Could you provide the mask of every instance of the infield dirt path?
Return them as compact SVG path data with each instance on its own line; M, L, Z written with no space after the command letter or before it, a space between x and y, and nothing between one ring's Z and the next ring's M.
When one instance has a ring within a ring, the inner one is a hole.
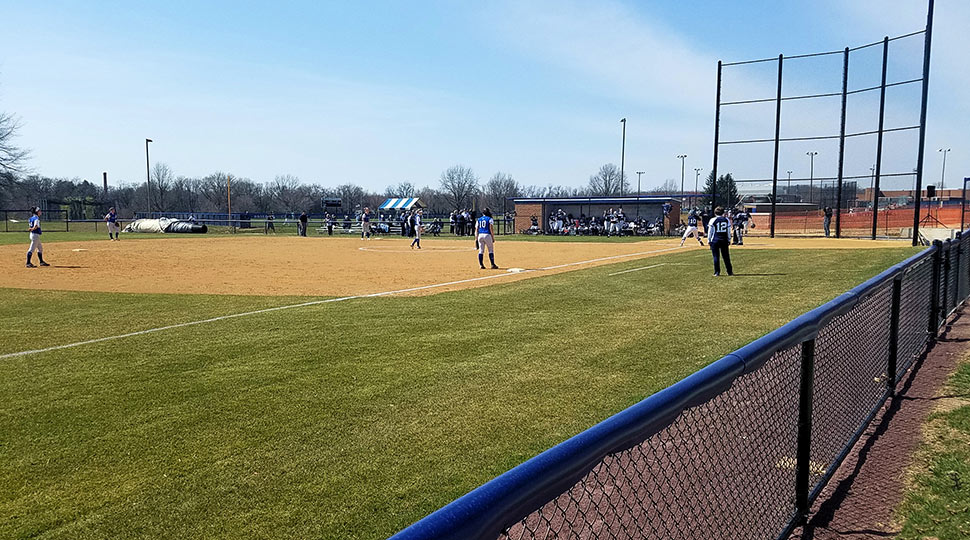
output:
M409 239L390 237L366 241L356 238L210 236L205 238L178 237L144 240L57 242L54 234L44 247L51 268L24 269L25 244L0 246L0 287L109 292L152 293L323 296L361 295L450 283L445 286L401 293L419 295L495 284L573 270L702 248L692 240L679 249L679 238L638 242L560 242L496 241L496 261L502 270L479 270L473 239L431 238L423 240L424 250L409 249ZM817 249L821 248L866 249L907 245L897 241L877 241L822 239L757 239L751 239L741 250L773 248ZM510 268L540 271L509 273ZM698 275L705 275L709 270L705 264ZM476 279L501 275L492 279Z

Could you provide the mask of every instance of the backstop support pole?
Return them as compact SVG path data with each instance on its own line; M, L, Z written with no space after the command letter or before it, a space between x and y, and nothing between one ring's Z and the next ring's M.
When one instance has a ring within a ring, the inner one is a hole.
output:
M932 341L936 341L939 325L939 290L941 278L941 267L943 243L939 240L933 240L932 244L934 248L932 256L932 264L930 309L928 329L927 330Z
M776 117L774 149L772 191L771 206L770 229L770 237L774 238L775 234L778 173L779 154L780 144L780 130L782 95L783 55L779 53L778 62L777 87L776 102Z
M882 74L881 79L879 116L877 140L876 159L874 178L874 187L872 195L873 216L872 219L871 240L876 238L878 217L883 141L884 134L885 102L887 77L888 55L889 39L887 35L883 42Z
M721 90L722 68L722 61L718 61L716 83L716 100L715 119L714 140L712 173L713 180L712 184L711 205L712 213L716 203L717 177L718 165L720 110L721 108ZM707 226L705 222L704 229L705 231Z
M919 143L916 176L916 183L914 196L915 202L914 220L912 246L918 245L921 200L922 196L922 180L925 145L925 137L930 66L934 4L934 0L929 0L925 33L922 84L922 94L920 118Z
M846 122L847 106L847 88L849 61L850 50L847 46L844 50L843 71L843 78L841 102L841 121L839 145L838 182L836 191L835 226L835 233L836 238L841 238L841 209L843 198L843 184Z

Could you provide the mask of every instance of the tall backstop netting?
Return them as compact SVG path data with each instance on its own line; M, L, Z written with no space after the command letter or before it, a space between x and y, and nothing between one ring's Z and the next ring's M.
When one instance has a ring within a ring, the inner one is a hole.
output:
M924 191L923 171L932 20L932 2L924 30L838 50L718 64L713 167L714 175L733 174L740 196L727 205L742 205L755 213L755 234L822 235L829 213L828 228L832 236L878 237L912 237L915 245L920 225L942 226L936 217L949 201L957 205L956 191L939 190L938 196Z

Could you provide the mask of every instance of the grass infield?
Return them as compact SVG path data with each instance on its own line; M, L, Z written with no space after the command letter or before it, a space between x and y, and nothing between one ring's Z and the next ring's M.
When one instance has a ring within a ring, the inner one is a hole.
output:
M0 537L104 538L193 537L382 538L524 460L636 402L914 253L911 247L865 250L736 250L737 278L711 278L710 253L698 250L431 296L360 299L245 317L0 361ZM13 352L306 300L302 298L115 294L0 289L0 351ZM661 262L670 265L622 274L608 275Z

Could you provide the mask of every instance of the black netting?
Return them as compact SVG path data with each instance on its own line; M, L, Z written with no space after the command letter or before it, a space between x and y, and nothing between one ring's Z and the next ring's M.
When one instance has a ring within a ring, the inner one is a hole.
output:
M886 363L889 347L891 299L891 281L887 281L849 312L835 318L819 331L816 341L816 357L813 399L811 463L813 486L833 464L835 459L884 396L887 382Z
M792 517L797 423L800 345L774 355L760 370L739 378L731 388L703 405L687 410L671 425L633 448L608 456L569 491L548 503L506 531L500 538L523 540L559 538L581 539L684 538L765 538L765 531L780 531Z
M911 366L914 360L922 354L927 342L930 311L930 304L933 266L931 257L926 257L909 268L903 275L901 286L900 309L896 380Z

